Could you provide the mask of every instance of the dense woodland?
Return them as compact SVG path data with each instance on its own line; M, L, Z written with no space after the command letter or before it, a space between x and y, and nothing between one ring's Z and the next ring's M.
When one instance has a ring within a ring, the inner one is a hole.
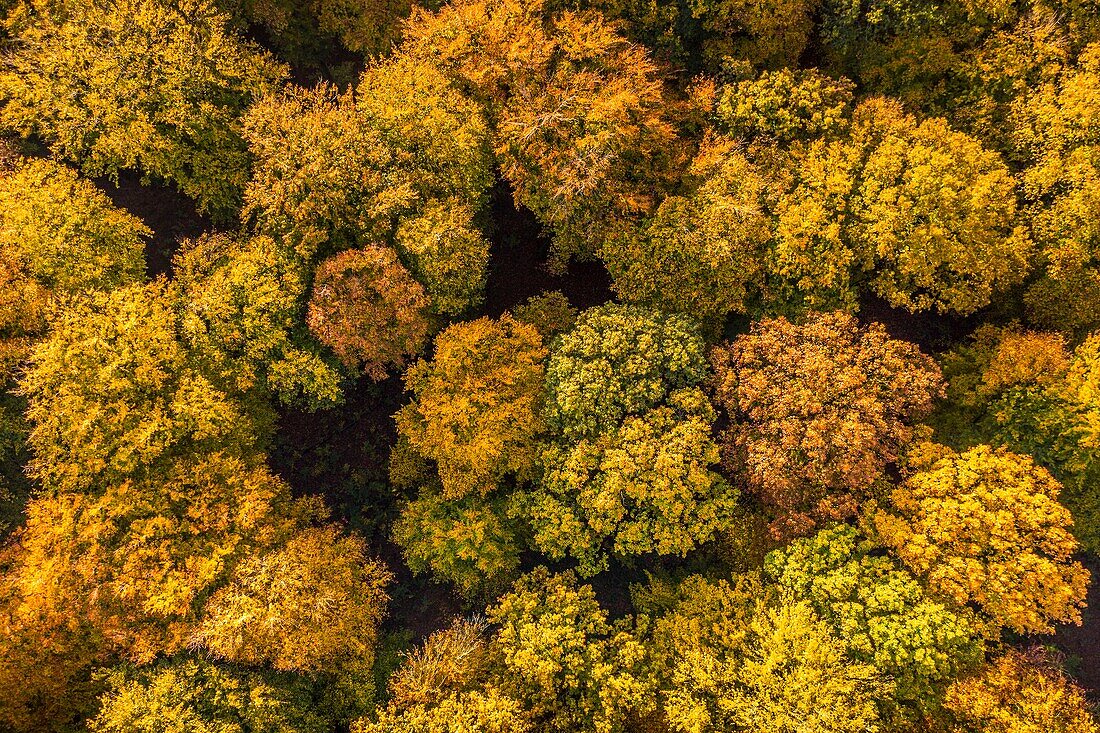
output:
M1100 552L1100 6L1088 0L457 0L0 0L0 730L23 733L1098 733L1100 630L1086 603Z

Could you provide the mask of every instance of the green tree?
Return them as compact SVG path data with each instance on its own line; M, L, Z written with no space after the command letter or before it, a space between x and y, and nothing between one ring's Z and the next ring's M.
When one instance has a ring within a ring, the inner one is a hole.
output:
M914 473L890 493L890 506L873 514L876 538L892 550L906 567L926 581L930 591L963 606L974 602L997 626L1006 626L1020 633L1053 633L1053 622L1080 622L1089 574L1080 563L1070 560L1078 545L1068 529L1072 522L1069 512L1057 502L1060 485L1028 457L979 446L964 453L949 455Z
M516 577L520 564L520 554L524 547L516 520L509 516L506 496L483 497L476 493L458 498L450 497L430 485L420 487L417 497L403 506L393 528L393 539L401 547L407 564L414 573L430 572L437 578L453 583L463 596L470 598L498 589Z
M654 214L640 228L628 230L606 240L599 253L612 276L616 293L625 301L655 306L670 311L686 312L703 319L721 319L731 311L745 312L749 298L760 288L763 273L762 262L771 233L771 223L763 204L766 181L754 165L728 143L707 140L687 173L694 185L690 195L665 197Z
M550 427L565 440L596 437L617 427L628 415L639 415L664 403L678 390L689 391L705 379L707 372L704 345L696 324L691 318L677 314L666 314L646 308L612 303L582 311L573 328L561 336L553 346L546 373L547 392L546 413Z
M173 261L174 282L179 303L181 337L204 374L229 391L249 392L254 390L276 395L285 403L303 402L313 407L331 406L342 399L341 375L318 355L318 349L308 341L301 324L307 277L297 262L268 237L239 238L215 233L185 243Z
M652 705L653 683L646 670L646 649L626 625L628 620L611 625L589 585L578 586L572 573L553 575L541 567L519 579L511 591L489 610L489 620L500 627L493 644L502 664L499 679L493 679L506 694L519 700L540 730L569 732L580 730L607 733L622 731L625 717L631 710L643 710Z
M744 475L753 494L775 514L771 533L780 538L806 533L820 522L850 517L914 436L914 424L931 412L934 398L942 392L939 368L914 345L889 338L883 326L861 327L853 316L840 312L811 315L799 326L781 317L757 322L750 333L712 351L716 401L727 410L731 423L723 438L725 464L730 473Z
M711 436L714 411L700 391L687 391L670 397L671 406L658 407L638 416L628 416L619 427L594 438L553 445L543 454L544 473L536 489L520 497L513 512L531 522L536 546L554 558L570 556L580 561L579 570L582 575L593 575L607 568L608 555L632 556L650 553L684 555L714 537L715 533L729 526L735 513L738 491L711 469L719 461L719 451Z
M176 658L145 668L137 668L127 665L114 668L106 676L107 690L100 699L100 710L88 727L96 733L149 733L162 730L185 730L197 733L323 733L331 729L331 722L317 712L311 688L307 681L292 676L252 671L190 658Z
M871 664L897 684L894 697L882 705L883 721L890 724L906 720L917 723L939 708L946 686L962 672L974 667L982 657L983 646L974 626L962 615L956 614L940 603L928 598L916 580L887 557L868 554L870 549L854 528L838 525L768 554L764 568L782 590L808 602L841 642L852 660Z
M415 356L424 348L430 329L427 311L428 299L422 286L411 277L392 250L377 246L368 246L361 249L348 250L323 260L315 270L307 320L311 332L350 369L359 370L375 381L385 380L389 367L402 367L407 357Z
M273 90L287 72L269 56L234 35L214 0L187 0L176 4L155 0L127 0L106 5L87 1L27 0L9 17L8 28L16 42L0 67L0 126L27 135L40 135L57 155L78 164L87 175L116 175L123 169L137 169L148 177L169 181L198 202L200 209L227 220L234 217L249 176L249 155L241 135L239 115L252 101Z

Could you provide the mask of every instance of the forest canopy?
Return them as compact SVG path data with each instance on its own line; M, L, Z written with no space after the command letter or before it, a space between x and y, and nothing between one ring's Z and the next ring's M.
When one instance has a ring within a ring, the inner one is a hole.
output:
M55 733L1100 733L1100 626L1090 605L1100 553L1100 6L1091 0L430 0L0 0L0 732Z

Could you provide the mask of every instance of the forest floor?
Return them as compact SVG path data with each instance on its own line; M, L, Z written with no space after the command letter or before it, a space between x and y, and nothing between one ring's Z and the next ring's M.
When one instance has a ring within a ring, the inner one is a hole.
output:
M396 437L392 416L403 403L403 384L396 374L377 384L364 378L347 391L345 402L335 409L313 413L282 408L276 438L269 456L272 466L300 495L321 494L336 517L362 533L395 574L387 632L406 632L406 641L418 639L443 626L455 614L479 612L481 607L464 602L445 586L411 574L387 532L403 496L390 487L386 479L389 449ZM531 213L517 210L506 187L496 186L491 196L491 259L483 311L494 317L545 291L561 290L578 309L590 307L611 300L610 277L599 262L572 263L564 274L554 274L545 266L550 243ZM172 188L158 185L142 186L138 175L123 173L116 184L108 180L97 181L115 203L139 217L155 232L147 247L149 275L170 274L171 260L180 240L213 230L210 220L198 214L190 201ZM1054 635L1016 639L1018 646L1050 645L1067 657L1067 665L1093 698L1100 701L1100 558L1089 555L1081 559L1093 573L1082 626L1061 625ZM938 353L962 342L978 322L1000 319L990 312L964 318L908 313L873 297L861 302L860 320L882 322L892 336L917 343L928 353ZM640 572L622 566L593 580L598 594L612 613L629 612L628 583L645 579Z

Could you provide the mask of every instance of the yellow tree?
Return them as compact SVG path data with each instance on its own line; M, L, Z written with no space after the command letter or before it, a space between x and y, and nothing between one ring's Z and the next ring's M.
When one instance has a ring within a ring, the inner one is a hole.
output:
M366 545L359 537L343 534L336 526L304 529L273 550L244 559L234 569L226 585L213 594L205 604L200 621L189 643L228 660L251 665L268 664L280 671L318 672L326 670L368 675L374 656L374 644L388 598L385 589L392 577L381 562L368 558Z
M541 413L546 351L538 329L507 314L497 320L483 318L453 325L436 337L433 360L417 362L405 375L406 386L414 399L396 414L398 430L418 453L436 462L445 496L452 498L492 491L506 474L529 475L539 455L536 436L542 425Z
M890 493L890 507L874 512L872 520L879 540L889 547L909 569L926 581L931 591L961 606L974 602L997 626L1006 626L1020 633L1051 633L1055 622L1080 622L1090 572L1071 558L1079 545L1068 530L1072 522L1069 512L1057 502L1060 484L1029 458L981 445L962 454L951 454L914 473Z
M607 227L620 218L650 209L655 191L666 181L670 160L678 158L674 132L665 118L663 91L658 70L642 47L628 42L605 20L595 12L553 12L542 2L519 2L515 0L462 0L433 13L417 10L406 28L406 49L410 55L433 64L486 106L501 172L513 188L516 203L528 208L555 233L555 252L560 263L572 255L593 256Z
M1027 733L1031 731L1045 731L1051 733L1094 733L1099 729L1085 692L1067 679L1056 663L1037 650L1025 653L1010 650L988 664L976 675L958 680L947 691L945 706L954 716L958 733Z
M483 266L484 243L467 235L446 243L423 241L422 236L454 236L435 227L459 224L473 230L469 217L480 208L491 179L486 123L478 107L450 85L446 77L430 65L400 55L368 67L355 90L342 94L325 84L310 90L293 88L255 104L244 121L245 135L256 158L255 174L246 192L245 215L262 231L288 242L303 259L365 244L391 245L394 231L404 219L421 215L429 204L453 203L456 208L449 219L437 211L418 225L408 224L401 238L403 248L411 254L409 265L418 264L427 273L426 282L438 282L441 272L456 272L468 283L467 265L473 268L475 281ZM474 247L473 253L460 256L452 250L458 244Z
M10 16L8 27L17 42L0 67L0 125L23 134L41 136L56 154L79 165L87 175L116 175L123 169L136 169L149 177L169 181L198 202L200 208L224 219L233 219L249 176L250 159L241 134L239 116L252 101L276 88L286 70L260 49L234 35L215 0L186 0L177 4L156 0L127 0L106 5L85 0L59 3L48 0L29 0Z
M1019 226L1014 179L1000 158L969 136L951 129L943 119L916 120L893 101L873 97L855 108L849 135L839 141L818 140L795 152L785 191L776 200L777 227L771 272L811 306L829 303L852 306L857 286L864 284L893 305L917 312L932 309L942 312L970 313L988 304L993 294L1022 281L1028 270L1031 244L1025 230Z
M183 455L224 448L245 452L262 440L269 410L259 403L241 403L222 391L194 367L178 335L174 305L167 283L160 280L147 285L131 285L106 293L93 294L59 313L48 336L34 348L19 387L28 400L27 415L34 427L28 440L35 456L28 470L50 491L80 491L147 476Z
M701 319L721 319L731 312L745 312L749 300L761 286L765 248L771 237L771 222L764 207L765 178L754 165L730 143L708 138L687 174L693 185L690 195L666 197L639 229L629 228L605 240L599 254L612 276L615 291L623 300L690 314Z
M180 333L194 363L220 387L228 391L277 396L285 403L303 403L312 407L332 406L342 398L340 373L318 355L319 348L309 340L302 325L307 276L299 262L268 236L236 237L216 233L185 242L173 261L173 296L178 302Z

